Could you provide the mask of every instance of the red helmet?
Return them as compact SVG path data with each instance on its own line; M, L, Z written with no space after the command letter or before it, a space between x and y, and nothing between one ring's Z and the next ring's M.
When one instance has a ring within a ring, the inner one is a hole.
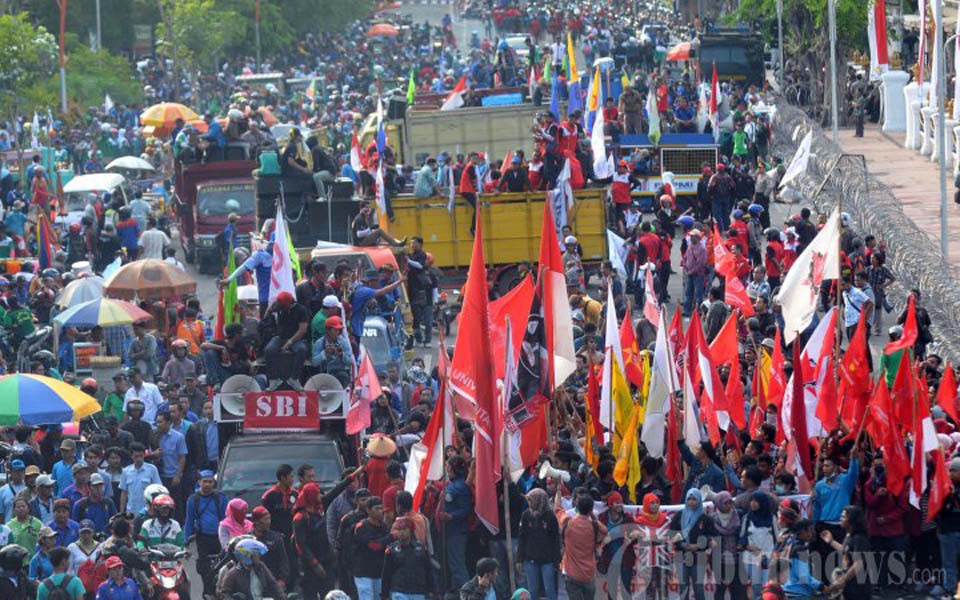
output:
M92 389L95 393L98 389L98 383L96 379L89 377L84 379L81 383L81 390Z
M171 496L164 494L155 497L151 504L154 509L161 508L168 508L172 510L175 508L175 501Z

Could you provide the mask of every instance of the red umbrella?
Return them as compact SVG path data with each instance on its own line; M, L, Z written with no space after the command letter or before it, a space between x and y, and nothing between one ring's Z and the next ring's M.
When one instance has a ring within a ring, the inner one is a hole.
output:
M378 37L393 37L398 36L400 32L395 26L385 23L380 23L372 26L365 35L369 38Z
M691 46L690 42L683 42L669 49L666 55L666 60L675 62L686 61L690 59Z

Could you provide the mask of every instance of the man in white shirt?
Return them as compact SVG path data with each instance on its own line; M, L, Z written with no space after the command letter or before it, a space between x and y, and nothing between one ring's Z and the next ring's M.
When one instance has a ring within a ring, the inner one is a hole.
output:
M141 249L140 258L149 258L161 260L164 258L164 249L171 244L170 238L162 231L156 228L156 220L151 217L147 222L148 229L141 234L138 244Z
M144 411L143 420L154 426L157 412L159 408L164 402L163 398L155 384L144 382L141 371L135 368L128 369L128 374L131 385L125 395L123 409L126 413L128 404L131 400L138 399L144 404Z

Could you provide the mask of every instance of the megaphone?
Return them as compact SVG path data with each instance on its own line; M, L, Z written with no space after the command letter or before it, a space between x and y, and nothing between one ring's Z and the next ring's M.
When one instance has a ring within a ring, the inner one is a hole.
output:
M570 479L570 474L566 471L554 468L549 460L543 462L539 471L538 476L539 479L545 479L548 477L559 480L566 484Z

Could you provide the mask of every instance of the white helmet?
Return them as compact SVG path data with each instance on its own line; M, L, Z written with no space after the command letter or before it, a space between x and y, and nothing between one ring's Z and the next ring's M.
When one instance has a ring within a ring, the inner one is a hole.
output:
M149 484L144 490L143 495L147 505L151 505L154 498L161 495L169 495L169 492L166 487L161 484Z

